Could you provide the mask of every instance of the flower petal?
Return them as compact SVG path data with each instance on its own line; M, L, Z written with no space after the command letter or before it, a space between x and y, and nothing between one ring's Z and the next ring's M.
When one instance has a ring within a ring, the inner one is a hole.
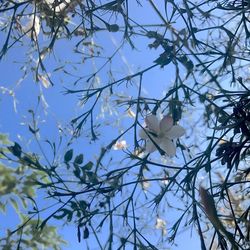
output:
M176 148L173 142L170 140L166 138L164 138L161 142L161 148L165 151L168 156L175 156L176 152Z
M144 139L148 139L149 138L146 132L148 130L146 129L141 129L140 128L139 133L140 138ZM145 132L145 130L146 130L146 131Z
M159 125L160 127L160 131L164 133L165 133L170 130L173 126L173 121L172 117L168 116L164 116L161 120Z
M156 116L154 115L150 115L145 118L145 122L149 129L157 133L159 132L159 122Z
M152 153L153 152L157 149L156 145L160 145L161 141L160 139L151 135L150 134L150 138L148 137L149 138L146 142L146 150L148 153Z
M146 143L146 147L145 151L148 153L152 153L153 152L157 149L154 143L150 140L149 139Z
M185 129L182 127L178 125L174 125L171 129L164 134L164 136L170 139L175 139L180 137L184 135L185 133Z
M122 141L118 141L114 144L116 145L113 145L113 149L116 150L122 150L127 148L128 146L125 140L120 140Z

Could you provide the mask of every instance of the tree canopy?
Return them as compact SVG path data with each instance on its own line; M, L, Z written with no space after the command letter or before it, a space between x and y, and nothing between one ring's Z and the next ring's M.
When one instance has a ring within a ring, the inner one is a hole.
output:
M178 239L184 235L188 238L192 235L200 249L250 249L250 223L249 205L250 187L249 163L250 131L249 65L250 43L250 2L246 0L225 1L201 0L194 1L184 0L144 1L114 0L0 0L0 84L1 96L0 173L1 215L8 223L2 226L0 242L2 249L67 249L66 242L60 232L71 225L75 228L74 239L79 242L79 249L180 249Z

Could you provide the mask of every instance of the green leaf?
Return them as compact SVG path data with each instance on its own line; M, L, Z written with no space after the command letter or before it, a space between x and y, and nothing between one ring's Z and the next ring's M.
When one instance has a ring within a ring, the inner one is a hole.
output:
M76 177L79 178L80 178L80 172L81 174L80 168L76 165L75 164L75 168L73 172Z
M70 203L71 208L74 210L78 209L78 204L76 202L72 201Z
M89 237L89 231L87 227L85 227L84 232L83 238L86 239Z
M79 205L82 210L86 210L87 206L88 208L88 203L83 200L80 200L79 203Z
M117 24L113 24L109 25L107 23L107 28L109 32L118 32L119 30L119 26Z
M64 156L64 160L66 163L70 161L72 159L73 155L73 149L71 149L67 151Z
M31 164L35 165L37 164L33 161L32 156L28 155L25 155L22 159L25 163L25 164L29 165L33 165Z
M27 200L25 198L21 197L21 201L24 208L27 208L28 204L27 205Z
M88 163L84 165L82 169L85 170L91 170L94 164L92 161L89 161Z
M12 205L16 211L17 213L19 209L18 208L18 204L16 200L12 198L10 198L10 201Z
M67 209L63 208L65 209L60 209L62 210L58 211L58 214L54 214L53 216L54 218L59 220L65 217L67 217L68 222L70 222L72 219L73 215L73 211L71 211Z
M21 147L18 143L14 142L14 146L12 146L8 147L9 151L15 156L19 158L20 157L22 152L22 148Z
M94 184L98 184L99 182L97 176L94 172L88 171L86 173L88 177L90 182Z
M78 164L79 165L83 163L83 154L79 154L81 155L78 155L75 157L74 164Z
M172 61L173 57L168 51L166 51L161 54L160 55L154 62L161 66L161 68L162 68L167 65Z
M37 129L32 128L29 124L29 129L31 132L31 133L35 134L39 132L39 128Z
M4 203L0 202L0 209L4 214L6 211L6 205Z
M8 140L8 136L5 134L0 134L0 140L1 144L6 145L8 145L12 143Z
M67 209L62 209L59 211L57 212L61 214L56 215L56 214L52 216L57 219L61 219L65 217L66 215L68 217L69 214L73 212Z
M71 222L73 216L73 212L71 210L67 215L67 221L70 222Z

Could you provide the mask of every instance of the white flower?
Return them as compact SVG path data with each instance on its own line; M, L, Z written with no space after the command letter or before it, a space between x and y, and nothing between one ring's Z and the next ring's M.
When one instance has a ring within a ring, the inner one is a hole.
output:
M166 235L167 234L166 225L166 221L160 218L157 218L156 221L155 227L156 229L160 229L161 230L163 235Z
M176 153L176 147L173 141L172 140L180 137L184 135L186 133L185 132L184 128L178 125L173 125L173 121L172 117L168 116L164 116L161 120L159 123L159 121L155 115L150 115L145 118L146 127L144 129L140 130L139 134L141 138L146 140L146 150L149 154L150 153L154 152L157 148L157 146L161 148L168 156L174 156Z
M117 141L113 147L114 150L122 150L127 148L128 146L125 140L120 140L122 141Z
M148 180L143 177L143 181L141 183L142 188L145 193L146 193L149 188L151 185L151 184Z

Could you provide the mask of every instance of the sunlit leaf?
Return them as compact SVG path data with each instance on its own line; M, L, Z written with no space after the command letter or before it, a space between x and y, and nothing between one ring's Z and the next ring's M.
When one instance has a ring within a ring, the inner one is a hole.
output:
M18 204L16 200L12 198L10 198L10 201L16 212L18 212L19 208Z

